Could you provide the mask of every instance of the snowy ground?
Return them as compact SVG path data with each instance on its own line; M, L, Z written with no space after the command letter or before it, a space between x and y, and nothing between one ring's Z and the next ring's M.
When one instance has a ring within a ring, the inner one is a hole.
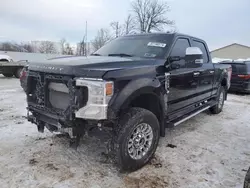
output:
M155 187L178 188L206 188L223 187L228 188L233 187L242 188L245 174L250 164L250 96L238 95L230 94L222 113L218 115L212 115L207 112L203 113L180 125L173 130L168 132L166 137L161 139L155 158L150 164L138 171L130 174L123 174L119 173L115 166L106 160L105 155L101 155L105 150L105 145L102 140L88 137L83 139L78 151L69 148L67 138L57 136L47 132L43 134L38 133L35 126L27 122L24 117L26 112L25 96L20 87L17 79L8 79L0 76L0 182L1 188L30 188L63 188L70 187L83 188L91 187L95 188L128 187L136 188L140 187L145 188ZM176 146L175 148L167 147L168 143Z

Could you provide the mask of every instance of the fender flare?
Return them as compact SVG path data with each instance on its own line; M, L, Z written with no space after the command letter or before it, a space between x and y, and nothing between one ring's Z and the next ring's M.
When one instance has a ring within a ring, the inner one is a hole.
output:
M161 136L165 136L165 124L164 120L165 114L165 106L163 90L161 82L157 79L145 78L138 78L140 79L133 80L128 83L125 87L116 94L114 95L109 104L108 113L109 120L110 119L117 119L118 116L119 118L120 113L122 110L126 110L134 99L142 94L151 94L158 98L161 110L160 119L161 120L160 125Z

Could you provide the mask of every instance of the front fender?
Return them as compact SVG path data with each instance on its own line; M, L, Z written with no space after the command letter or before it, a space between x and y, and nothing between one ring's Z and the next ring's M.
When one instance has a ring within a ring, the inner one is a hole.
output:
M142 94L148 94L152 93L153 94L156 92L160 92L161 90L161 84L159 80L158 79L144 78L138 78L140 79L133 80L129 82L128 83L124 88L116 93L111 100L109 104L108 116L112 119L116 118L119 114L120 110L122 110L128 108L131 101L137 97ZM160 97L161 96L160 94L158 98L162 98L164 97ZM162 99L163 100L159 99L162 101L164 100ZM164 102L161 102L162 103L164 104Z

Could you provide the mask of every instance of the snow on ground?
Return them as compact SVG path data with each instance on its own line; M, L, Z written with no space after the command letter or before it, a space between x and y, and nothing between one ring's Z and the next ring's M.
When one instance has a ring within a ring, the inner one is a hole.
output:
M129 187L136 188L140 187L145 188L155 187L178 188L216 188L228 188L233 187L242 188L245 174L250 164L250 96L238 95L230 94L224 108L224 111L218 115L212 115L207 112L203 113L180 125L171 131L168 130L166 137L161 139L155 158L151 162L151 163L140 170L129 174L121 174L115 167L102 153L106 150L104 140L90 137L86 137L82 140L78 152L68 147L68 142L67 138L61 136L57 136L46 131L44 134L38 133L35 126L27 122L24 117L26 113L25 95L19 85L19 81L13 78L9 79L0 76L0 182L1 188L69 188L85 188L89 187L94 188ZM168 144L173 144L174 148L168 147Z

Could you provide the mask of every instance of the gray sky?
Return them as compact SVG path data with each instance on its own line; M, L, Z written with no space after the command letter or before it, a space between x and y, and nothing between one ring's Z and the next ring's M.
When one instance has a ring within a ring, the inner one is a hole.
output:
M110 21L123 21L130 10L130 0L19 0L2 0L0 8L0 41L7 40L21 41L40 40L48 40L59 41L63 36L72 43L77 42L81 39L85 31L85 21L88 20L88 33L90 41L94 37L98 29L104 27L109 27ZM179 32L186 33L203 39L207 41L211 50L231 43L236 42L250 46L250 0L168 0L171 10L167 15L168 17L176 22L176 26Z

